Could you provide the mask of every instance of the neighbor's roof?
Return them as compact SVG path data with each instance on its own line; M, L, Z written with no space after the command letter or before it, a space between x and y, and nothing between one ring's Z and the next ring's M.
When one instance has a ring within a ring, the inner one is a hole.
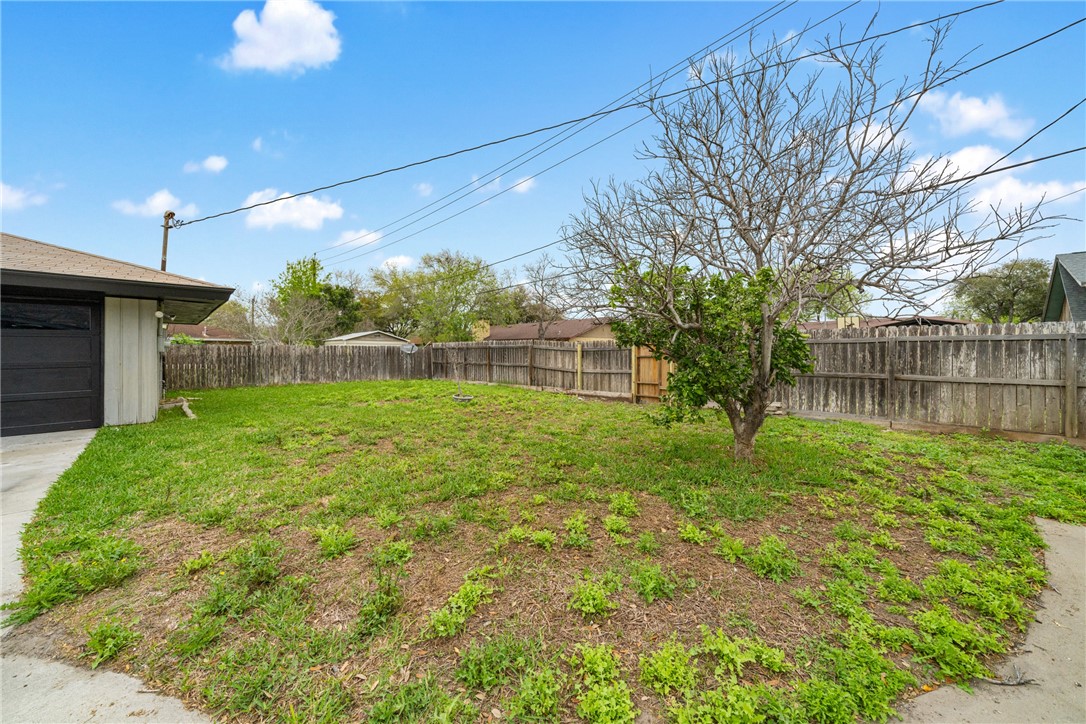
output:
M183 334L196 339L216 341L252 341L243 336L223 328L199 324L169 324L167 330L167 336Z
M0 267L5 285L33 288L99 293L110 296L156 299L162 301L164 313L182 323L198 323L228 299L234 290L204 281L6 233L0 233Z
M1086 251L1056 255L1048 291L1042 321L1058 321L1065 299L1069 309L1071 321L1086 321Z
M409 340L390 333L378 330L371 330L369 331L351 333L327 339L325 342L344 341L349 341L376 335L386 337L406 344L411 342Z
M551 322L545 332L544 339L551 340L568 340L582 335L608 323L607 321L600 321L592 319L572 319ZM501 326L492 326L486 340L497 341L532 340L539 339L539 324L532 322Z
M959 325L968 324L967 321L949 318L923 315L893 318L887 317L861 317L858 321L858 328L871 328L901 326L924 326ZM797 325L800 331L807 332L838 329L837 320L802 322Z

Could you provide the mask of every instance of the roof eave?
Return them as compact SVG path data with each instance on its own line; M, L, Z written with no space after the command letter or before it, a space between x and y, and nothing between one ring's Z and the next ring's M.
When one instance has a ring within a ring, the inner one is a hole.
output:
M198 324L229 299L235 289L229 287L207 286L156 283L17 270L0 270L3 285L19 287L93 293L109 296L158 300L163 303L163 311L172 322L186 324Z

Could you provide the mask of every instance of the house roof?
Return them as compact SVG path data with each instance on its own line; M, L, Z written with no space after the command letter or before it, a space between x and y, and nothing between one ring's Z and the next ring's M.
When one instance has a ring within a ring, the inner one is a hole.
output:
M324 341L327 342L348 341L373 336L382 336L406 344L412 343L409 340L390 333L378 330L371 330L369 331L351 333L330 338Z
M858 328L870 328L904 326L925 326L958 325L967 324L968 321L927 315L915 315L913 316L893 318L887 317L861 317L858 321ZM807 332L839 329L837 320L802 322L797 325L800 331Z
M6 233L0 233L0 268L5 286L73 292L89 292L112 296L157 299L163 303L163 313L180 323L198 323L228 299L234 290L212 283Z
M1086 321L1086 251L1056 255L1053 266L1042 321L1058 321L1065 300L1069 309L1071 321Z
M167 336L183 334L195 339L225 342L248 342L252 340L223 328L199 324L169 324L167 328Z
M547 327L543 338L547 340L569 340L582 335L608 323L607 321L600 321L593 319L570 319L551 322ZM492 326L486 340L493 341L539 340L539 324L532 322L500 326Z

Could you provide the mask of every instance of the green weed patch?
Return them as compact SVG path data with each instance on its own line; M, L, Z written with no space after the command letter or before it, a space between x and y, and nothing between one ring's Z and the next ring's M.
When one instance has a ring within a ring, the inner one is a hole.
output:
M45 614L73 633L68 648L104 665L117 659L200 702L204 710L225 719L301 721L477 721L488 717L527 721L629 722L642 710L676 722L886 720L909 690L952 681L967 687L1032 619L1032 599L1045 581L1034 514L1086 524L1086 451L1068 446L886 431L858 423L772 418L761 432L755 464L735 463L727 423L659 428L646 419L645 409L492 386L479 389L471 406L457 405L446 383L422 381L200 391L198 421L167 410L155 424L104 429L49 492L22 538L27 590L10 608L14 625ZM795 620L805 639L779 635L781 619Z

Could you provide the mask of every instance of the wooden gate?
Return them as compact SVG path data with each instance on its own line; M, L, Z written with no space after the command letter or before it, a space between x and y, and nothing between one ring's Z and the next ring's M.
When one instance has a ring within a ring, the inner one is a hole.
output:
M632 381L632 401L636 403L645 400L659 402L667 387L667 381L668 375L672 368L671 364L663 360L655 359L647 348L637 347L632 350L634 374Z

